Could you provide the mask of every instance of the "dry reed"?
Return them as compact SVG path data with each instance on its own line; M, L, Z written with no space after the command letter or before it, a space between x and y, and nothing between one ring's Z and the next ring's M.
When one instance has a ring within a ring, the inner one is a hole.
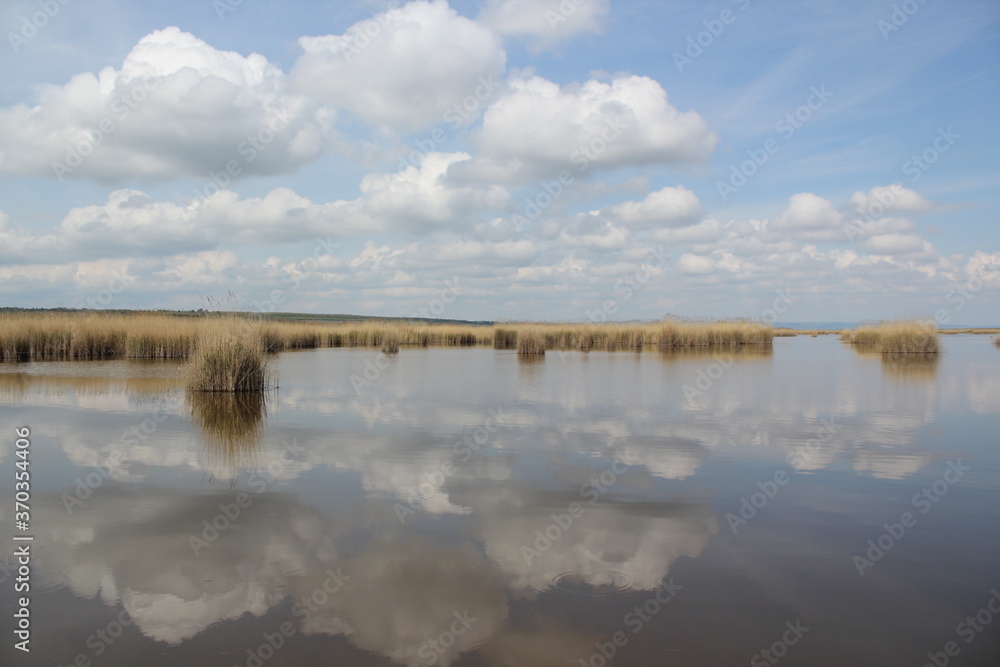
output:
M545 334L535 329L523 329L517 332L517 353L520 355L541 355L545 354L546 345Z
M885 354L936 354L939 350L937 324L906 320L870 325L863 325L854 330L848 330L841 333L840 339L855 346L869 349L874 352Z
M590 323L509 323L496 327L473 325L419 323L407 320L369 320L358 322L301 322L251 319L229 314L216 313L195 317L158 313L113 314L88 312L80 313L29 313L0 315L0 360L58 360L135 358L189 358L222 323L241 322L255 331L264 352L275 353L285 350L331 347L370 347L396 351L400 347L489 345L499 349L534 350L525 354L537 354L549 349L608 350L636 350L651 346L666 349L684 347L736 347L746 345L770 345L774 330L768 325L745 321L708 322Z
M190 359L188 386L192 391L215 392L263 392L268 386L267 360L263 340L259 329L244 321L235 321L219 326L201 337Z

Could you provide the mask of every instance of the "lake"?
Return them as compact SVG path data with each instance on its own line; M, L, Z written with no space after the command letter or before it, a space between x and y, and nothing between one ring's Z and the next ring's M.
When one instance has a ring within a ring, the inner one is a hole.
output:
M487 348L406 348L392 357L364 348L284 352L272 362L279 388L257 398L186 394L178 362L107 361L0 364L0 417L6 442L0 452L0 532L9 546L0 552L0 594L4 621L3 664L81 666L570 665L996 665L1000 646L1000 351L987 336L943 336L941 359L889 358L859 353L830 336L775 339L773 349L710 353L552 352L533 358ZM30 654L15 650L14 615L20 609L15 549L30 544ZM15 526L16 427L30 429L30 527Z

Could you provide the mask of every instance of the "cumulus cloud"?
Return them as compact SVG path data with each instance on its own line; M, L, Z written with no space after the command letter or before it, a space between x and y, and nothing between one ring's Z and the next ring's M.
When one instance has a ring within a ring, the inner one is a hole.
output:
M313 508L279 497L258 497L242 514L247 524L195 554L189 538L200 534L203 520L211 520L219 511L219 503L233 501L229 493L193 497L173 491L152 488L144 490L145 503L129 502L127 493L117 488L103 488L89 502L92 510L72 516L65 512L58 498L47 504L45 531L38 537L51 547L46 563L47 574L79 596L100 598L107 606L121 604L144 635L161 642L176 643L194 636L221 620L233 620L247 613L260 617L285 597L289 576L282 573L324 571L333 557L324 518ZM121 531L121 525L141 523L151 529L142 531Z
M924 212L933 208L933 203L925 197L914 191L897 184L886 186L878 186L873 188L866 193L859 191L852 194L851 203L857 213L876 217L888 212L901 211Z
M505 70L506 56L499 36L477 22L461 16L443 0L428 2L420 0L386 12L354 25L343 34L301 38L299 42L304 52L295 65L291 75L296 90L321 99L331 105L349 110L368 123L412 130L446 120L445 114L469 96L480 94L484 101L501 83L497 77Z
M602 20L609 14L611 0L488 0L478 18L480 22L505 35L527 39L534 52L553 48L581 33L599 33L602 29Z
M470 176L500 182L523 182L553 176L564 170L577 174L611 170L630 166L663 165L678 166L706 161L718 141L703 118L693 111L681 112L669 103L666 91L653 79L640 76L620 76L607 83L595 80L561 86L538 76L530 78L513 77L509 82L509 89L487 109L477 141L480 156L461 171Z
M278 187L261 197L240 198L236 192L222 189L203 199L196 198L186 203L155 201L142 190L124 189L112 191L104 204L71 208L55 230L37 235L12 226L6 218L0 219L0 260L27 264L42 257L50 261L58 259L123 256L166 256L184 253L214 251L222 243L293 242L331 236L346 237L361 233L400 232L423 234L446 229L463 229L490 211L505 208L509 197L507 190L499 186L449 182L447 172L453 164L470 159L465 153L448 154L430 153L419 166L409 166L397 173L371 173L361 180L358 198L317 204L288 188Z
M641 201L630 201L614 206L610 210L615 219L633 229L638 229L688 226L696 222L703 216L705 211L696 195L683 186L673 187L669 186L649 194Z
M21 105L0 109L0 142L5 148L0 173L65 178L85 178L107 183L131 179L163 180L191 176L208 178L211 171L225 169L228 162L236 162L231 174L240 175L288 173L315 159L323 151L332 119L329 112L302 96L288 93L284 74L262 56L220 51L190 34L171 26L142 37L117 70L109 66L98 73L79 73L63 86L43 86L35 106Z
M525 593L548 590L558 584L560 575L573 573L589 586L625 586L640 590L652 590L661 584L673 563L682 556L697 557L717 530L715 515L705 506L665 502L644 510L599 503L585 507L583 515L547 547L537 536L552 520L550 513L529 509L534 506L493 511L483 519L482 533L488 555L500 563L510 579L510 588Z
M843 226L844 217L842 213L837 210L829 200L811 193L800 193L792 196L785 211L772 220L769 229L776 231L828 231Z

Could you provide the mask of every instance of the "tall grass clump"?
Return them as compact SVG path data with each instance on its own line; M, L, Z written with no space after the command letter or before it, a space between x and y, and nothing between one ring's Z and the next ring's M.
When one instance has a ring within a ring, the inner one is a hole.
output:
M220 325L202 335L190 359L188 388L193 391L216 392L263 392L268 386L268 370L263 338L260 330L245 323L231 322L228 326Z
M545 355L545 334L535 329L522 329L517 332L516 348L519 355Z
M928 323L911 320L904 320L871 325L863 325L854 330L848 330L841 333L840 339L850 344L884 354L936 354L939 350L938 331L936 323Z

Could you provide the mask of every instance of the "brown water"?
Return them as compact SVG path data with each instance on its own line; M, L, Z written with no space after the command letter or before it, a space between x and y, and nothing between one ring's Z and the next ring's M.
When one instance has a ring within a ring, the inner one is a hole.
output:
M1000 665L1000 582L1000 352L987 337L944 337L941 360L895 360L859 354L830 337L776 339L773 352L735 355L553 352L533 361L492 349L405 349L392 359L362 348L284 353L274 362L281 388L261 401L184 395L178 363L91 362L0 365L0 470L0 532L8 565L15 565L13 535L31 535L30 654L14 649L15 573L0 568L1 664L142 666L487 665L853 665ZM14 526L15 427L30 427L31 517L28 532Z

